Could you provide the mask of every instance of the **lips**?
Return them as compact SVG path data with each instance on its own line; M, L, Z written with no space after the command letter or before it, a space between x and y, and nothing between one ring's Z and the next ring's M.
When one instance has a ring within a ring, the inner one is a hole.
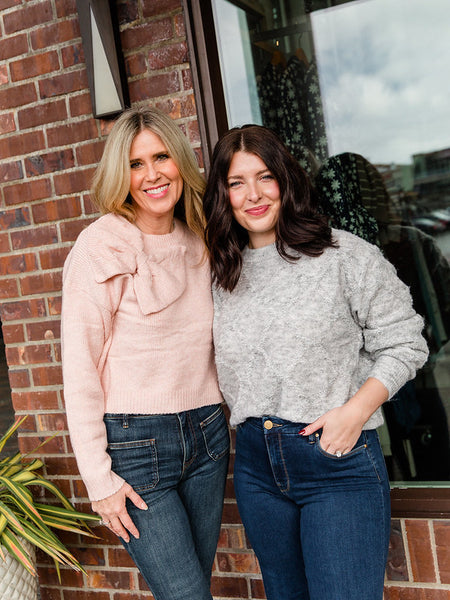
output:
M153 188L145 189L144 192L148 195L155 197L163 196L167 190L169 186L169 184L164 184L166 185L159 186L155 188Z
M265 214L269 208L269 206L267 205L260 205L244 211L248 214L252 216L259 216Z

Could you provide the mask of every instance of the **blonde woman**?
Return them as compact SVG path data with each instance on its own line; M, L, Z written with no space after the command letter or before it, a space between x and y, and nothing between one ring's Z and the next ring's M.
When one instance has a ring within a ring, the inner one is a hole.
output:
M94 177L93 198L103 215L81 233L67 259L64 270L62 324L64 389L70 436L80 472L94 509L102 518L102 523L119 537L146 580L156 600L211 600L210 577L219 532L229 447L229 436L213 361L210 271L203 241L203 217L201 197L205 185L188 142L176 124L166 115L154 109L130 109L119 117L108 136L103 156Z

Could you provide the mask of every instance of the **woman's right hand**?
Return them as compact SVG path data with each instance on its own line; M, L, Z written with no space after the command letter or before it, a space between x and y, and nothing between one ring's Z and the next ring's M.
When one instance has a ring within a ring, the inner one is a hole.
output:
M142 499L126 481L117 492L107 498L97 501L92 502L92 510L100 515L105 525L118 536L123 538L126 543L130 541L129 533L133 535L135 538L139 538L139 532L128 513L126 506L126 498L130 499L136 507L142 510L147 510L148 508L146 504Z

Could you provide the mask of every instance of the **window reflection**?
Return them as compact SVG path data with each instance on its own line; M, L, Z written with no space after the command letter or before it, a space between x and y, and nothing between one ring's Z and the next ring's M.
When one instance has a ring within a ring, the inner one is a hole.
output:
M378 245L410 288L416 310L424 317L431 358L413 382L406 384L393 402L385 405L386 424L380 431L392 482L448 482L450 478L450 455L449 436L450 404L450 111L445 74L450 70L450 56L446 48L450 6L447 0L303 0L239 0L213 0L229 126L255 122L275 129L314 181L324 209L333 225L352 232Z

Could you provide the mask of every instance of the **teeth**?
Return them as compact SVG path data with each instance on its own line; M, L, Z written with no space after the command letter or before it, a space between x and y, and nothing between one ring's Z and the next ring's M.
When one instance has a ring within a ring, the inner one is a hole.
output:
M156 188L150 189L145 190L145 193L153 195L156 195L162 192L166 189L168 188L168 184Z

